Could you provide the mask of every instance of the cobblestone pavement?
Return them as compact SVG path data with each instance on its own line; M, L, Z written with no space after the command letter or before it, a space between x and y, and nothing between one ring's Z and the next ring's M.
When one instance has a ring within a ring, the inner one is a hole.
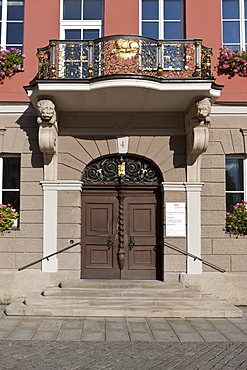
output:
M213 369L242 369L247 370L247 309L244 307L244 316L240 319L201 319L125 318L106 318L102 317L66 318L24 317L9 317L2 314L0 321L0 369L85 369L119 369L123 370L148 369L194 369L206 370Z
M247 369L247 343L174 343L132 342L71 342L13 341L0 341L0 354L1 358L0 363L1 369L21 369L25 370L32 369L66 369L70 370L74 369L93 370L104 369L125 370L129 369L133 370L138 369L145 370L174 369L185 370L194 369L206 370L213 369Z

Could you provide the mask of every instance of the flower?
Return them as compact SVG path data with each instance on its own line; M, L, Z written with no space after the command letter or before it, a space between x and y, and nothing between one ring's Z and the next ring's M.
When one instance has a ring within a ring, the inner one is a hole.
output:
M225 74L230 76L231 77L235 76L236 74L240 76L247 76L247 71L246 67L247 63L247 51L241 51L228 49L227 47L223 47L225 48L221 49L220 53L216 67L218 75L220 75Z
M4 83L2 82L5 77L11 77L19 70L20 70L22 63L23 65L24 54L21 54L21 50L13 48L9 49L10 50L5 50L1 48L0 51L0 83Z
M7 203L9 204L5 205L4 204L0 205L0 232L3 233L4 233L5 230L10 230L15 220L19 218L19 214L12 208L11 204Z
M246 201L244 202L235 204L230 212L226 212L226 220L225 231L228 233L235 235L236 237L244 235L247 235L247 203Z

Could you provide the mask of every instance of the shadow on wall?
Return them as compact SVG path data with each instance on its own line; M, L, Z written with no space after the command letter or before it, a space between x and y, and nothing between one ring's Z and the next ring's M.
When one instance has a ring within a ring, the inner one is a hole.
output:
M39 126L37 123L37 116L36 112L32 106L31 104L26 111L23 114L16 122L20 127L26 134L27 135L28 147L25 148L31 151L31 164L33 168L43 168L43 155L40 150L39 148L38 139L38 134Z
M173 151L174 155L173 156L173 162L174 168L186 168L186 137L181 135L182 136L171 136L170 141L170 150Z

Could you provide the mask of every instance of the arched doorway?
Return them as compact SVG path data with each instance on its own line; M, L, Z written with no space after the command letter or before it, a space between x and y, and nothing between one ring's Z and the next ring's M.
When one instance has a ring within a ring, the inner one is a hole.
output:
M161 188L162 176L159 170L152 162L140 157L128 155L116 155L101 158L90 163L84 171L83 178L84 185L82 195L82 265L81 278L122 279L128 279L132 280L141 279L151 280L155 279L162 280L162 267L163 263L161 239L162 232L161 205Z

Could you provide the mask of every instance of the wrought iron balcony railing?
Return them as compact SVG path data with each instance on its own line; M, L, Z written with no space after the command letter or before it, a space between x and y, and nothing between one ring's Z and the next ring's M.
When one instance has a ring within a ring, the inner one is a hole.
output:
M37 55L39 62L39 66L38 79L82 79L86 80L102 76L130 74L155 77L163 79L170 78L188 79L189 78L208 79L212 77L211 70L211 61L212 49L202 46L202 39L186 40L157 40L140 36L126 35L113 36L92 40L69 40L64 41L58 40L50 40L49 45L43 48L39 48Z

